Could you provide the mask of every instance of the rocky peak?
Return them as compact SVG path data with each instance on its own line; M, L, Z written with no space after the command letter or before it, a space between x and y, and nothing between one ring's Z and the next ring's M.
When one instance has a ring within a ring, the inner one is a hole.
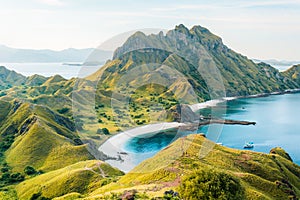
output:
M182 24L178 25L177 25L174 30L178 32L182 33L186 35L190 35L190 33L189 29Z

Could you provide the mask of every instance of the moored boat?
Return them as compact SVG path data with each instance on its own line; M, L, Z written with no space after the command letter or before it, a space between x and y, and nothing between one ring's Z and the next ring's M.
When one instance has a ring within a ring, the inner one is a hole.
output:
M244 145L244 149L250 149L254 148L254 143L253 142L249 142Z

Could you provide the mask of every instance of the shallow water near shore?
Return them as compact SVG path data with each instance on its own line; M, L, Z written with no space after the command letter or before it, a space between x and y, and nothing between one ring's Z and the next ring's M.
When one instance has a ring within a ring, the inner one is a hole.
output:
M202 127L197 131L200 133L206 133L209 127L217 129L220 128L222 129L220 136L216 142L220 142L225 146L237 149L243 149L244 144L247 142L254 142L255 147L252 149L253 151L269 153L270 150L275 147L281 147L289 153L295 163L300 164L300 150L299 146L300 138L300 93L295 94L275 95L266 97L243 99L237 99L226 103L228 104L220 104L220 111L218 114L218 108L214 108L214 116L229 119L251 121L257 122L257 125L253 126L231 125L211 125ZM175 138L171 134L164 136L158 134L147 138L132 138L126 142L124 150L130 152L137 154L140 152L144 153L149 152L153 155L160 150L172 142ZM212 111L210 108L199 111L203 114L208 114ZM141 160L136 160L135 164L143 161L145 158L138 157ZM226 114L222 113L225 105L227 109Z

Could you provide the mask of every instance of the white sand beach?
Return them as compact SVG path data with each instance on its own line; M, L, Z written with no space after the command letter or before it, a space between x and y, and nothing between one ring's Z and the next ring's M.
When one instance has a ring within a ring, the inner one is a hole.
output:
M152 124L138 127L120 133L114 136L109 139L97 149L110 157L119 158L121 160L106 160L106 162L113 166L118 168L125 172L129 172L132 169L138 164L136 160L144 160L142 158L148 158L152 157L155 153L149 152L151 153L135 153L129 152L124 149L124 146L129 139L136 137L142 137L146 138L154 135L161 131L179 127L185 125L182 123L173 122L169 123L164 123Z
M216 105L225 101L224 99L213 99L215 100L210 100L205 102L192 105L190 105L190 107L194 112L199 110L202 109L216 106Z

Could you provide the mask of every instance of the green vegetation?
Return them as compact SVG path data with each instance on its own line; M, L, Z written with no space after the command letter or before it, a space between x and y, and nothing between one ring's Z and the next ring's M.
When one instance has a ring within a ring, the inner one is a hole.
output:
M258 153L250 151L246 151L236 150L217 145L213 149L207 156L201 159L198 154L209 146L214 144L200 135L190 135L176 141L150 159L146 160L140 164L130 172L121 178L118 182L110 184L94 191L90 195L90 199L94 199L97 195L118 191L119 192L131 189L135 189L140 193L146 193L150 197L163 197L165 191L171 190L179 192L179 197L186 199L194 199L193 195L200 195L208 194L207 199L219 198L220 199L283 199L296 198L300 196L300 175L300 167L292 162L288 159L273 151L269 154ZM209 191L206 187L210 187Z
M56 170L37 176L31 179L25 181L16 186L16 190L20 199L31 199L38 196L42 196L50 199L74 192L82 194L85 194L98 188L117 180L119 176L123 175L123 173L116 169L111 167L107 164L100 161L91 160L77 163L58 170Z
M124 45L116 50L114 56L114 60L110 63L88 78L91 80L97 78L103 77L104 84L112 88L124 71L128 70L146 63L155 63L158 65L165 65L185 75L186 78L198 96L205 100L218 95L221 89L217 85L213 85L216 74L208 69L216 66L222 76L226 92L226 96L240 96L278 91L281 91L285 89L299 87L295 82L285 80L286 76L282 73L270 66L263 63L259 64L254 63L246 57L234 52L223 44L221 38L213 34L208 30L200 26L195 26L189 30L182 25L178 25L174 30L170 30L164 37L160 34L147 36L142 33L137 33L133 35L126 41ZM185 82L179 81L174 83L170 88L178 86L176 91L186 97L188 90L181 90ZM142 47L146 47L152 51L134 50L137 43ZM207 80L211 80L209 83L211 87L215 86L214 91L208 92L206 85ZM192 49L198 49L205 53L200 54ZM143 81L149 79L149 77L142 77ZM177 45L173 44L175 40ZM165 72L161 69L161 73Z
M283 149L274 147L269 154L235 150L217 145L206 157L199 159L199 153L208 146L213 144L200 135L193 135L179 139L153 157L143 162L127 175L101 161L95 161L93 156L87 151L92 147L83 143L99 144L117 132L136 126L163 121L178 121L183 117L185 121L194 121L194 114L187 105L212 99L223 95L222 87L217 84L216 73L210 70L215 66L222 76L227 96L239 96L282 91L289 89L300 88L299 64L283 73L264 63L256 64L225 46L220 38L201 26L196 26L189 30L181 24L165 34L148 35L138 32L130 37L123 45L115 51L114 58L95 73L83 79L75 78L67 80L58 75L48 78L37 75L26 77L0 66L0 199L105 199L193 199L200 197L208 199L295 199L300 197L300 169ZM182 109L186 109L187 116L180 116ZM136 43L146 48L136 50ZM85 136L83 140L78 135L78 131Z
M27 175L33 175L39 173L31 166L26 166L24 170L24 173Z
M238 179L237 179L231 175L224 172L220 172L212 170L213 171L208 171L200 170L193 173L187 176L183 179L179 189L179 193L181 194L181 197L187 200L191 199L192 200L194 199L213 200L217 199L228 200L245 199L244 189L240 183Z
M110 134L108 129L106 128L102 128L102 131L104 135L109 135Z
M61 114L64 114L70 111L70 108L67 108L65 107L61 109L56 110Z
M38 176L44 172L46 172L64 167L79 161L91 159L93 158L82 143L78 145L79 138L75 132L74 124L67 118L56 113L44 106L35 105L28 103L22 103L21 101L15 100L8 102L0 99L0 170L0 187L3 192L0 191L0 197L4 195L3 199L16 195L13 188L7 189L9 185L13 185L35 176Z
M17 73L14 71L7 70L5 67L1 66L0 67L0 75L1 73L0 82L0 90L7 89L8 89L14 86L20 86L25 83L26 79L26 77L22 75ZM1 97L3 95L2 93Z
M298 87L300 83L300 65L296 65L292 67L284 72L283 73L283 74L287 79L284 81L288 84L293 84L293 82L296 82Z

